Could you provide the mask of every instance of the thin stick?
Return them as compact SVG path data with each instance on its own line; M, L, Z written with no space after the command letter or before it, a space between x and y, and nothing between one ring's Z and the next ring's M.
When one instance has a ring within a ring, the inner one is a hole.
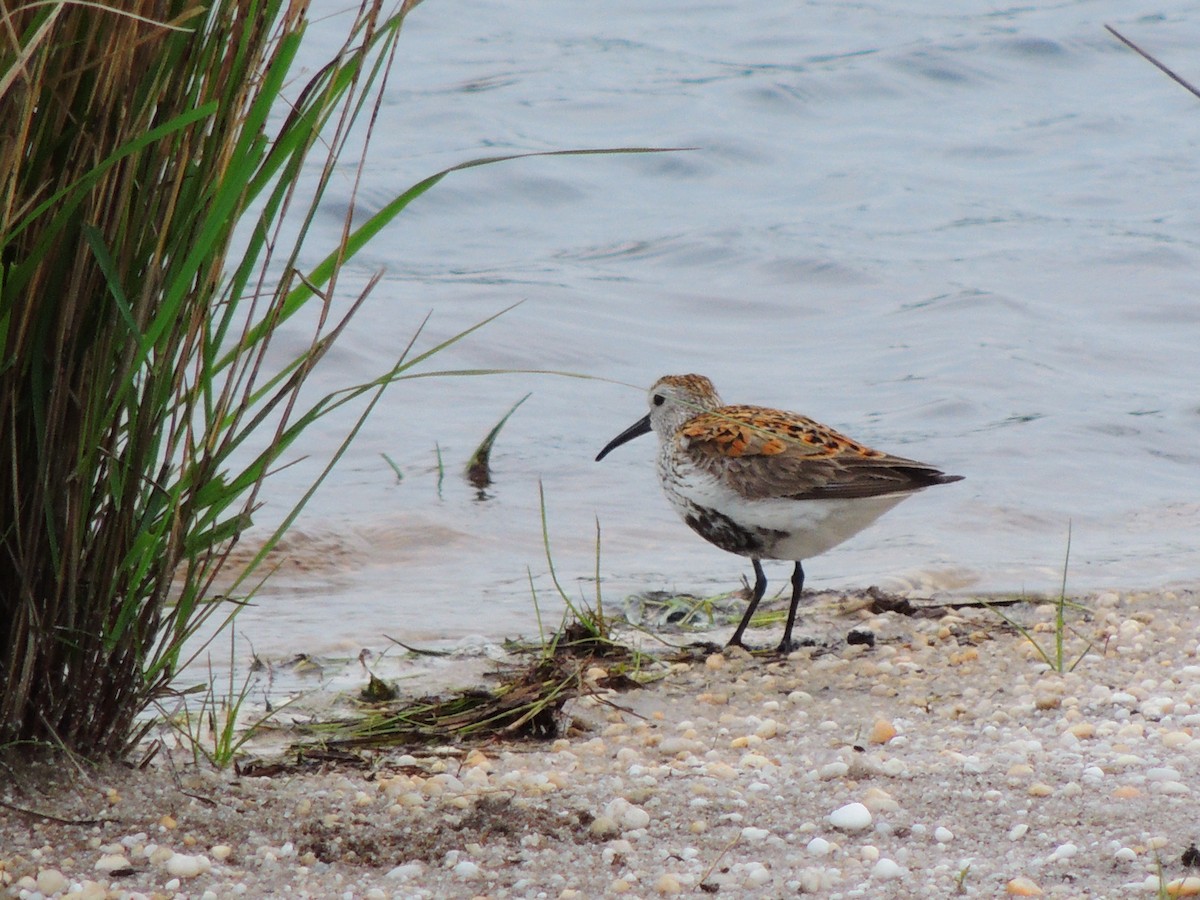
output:
M698 883L703 885L715 870L723 858L739 843L741 838L740 830L731 841L724 847L704 873Z
M24 815L62 824L76 826L88 826L100 824L108 820L100 818L76 819L70 819L12 804L0 799L0 806Z
M1107 30L1128 47L1148 61L1169 77L1194 95L1200 98L1200 90L1195 87L1153 56L1109 25L1104 25Z

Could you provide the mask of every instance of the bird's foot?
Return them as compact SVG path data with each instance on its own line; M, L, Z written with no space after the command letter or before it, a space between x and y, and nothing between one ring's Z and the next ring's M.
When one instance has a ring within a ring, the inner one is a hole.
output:
M820 642L816 638L809 636L782 640L776 648L750 646L741 641L729 641L725 646L726 651L732 648L737 648L753 655L776 655L785 656L798 649L803 648L820 646Z
M776 649L776 653L782 656L786 656L798 649L802 648L819 646L819 642L816 638L809 636L802 636L798 638L786 638L782 640Z

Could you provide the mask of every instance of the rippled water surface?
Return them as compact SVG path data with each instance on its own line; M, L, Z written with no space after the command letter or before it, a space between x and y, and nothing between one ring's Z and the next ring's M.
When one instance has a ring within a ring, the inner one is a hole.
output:
M385 276L320 376L326 387L366 379L387 368L428 316L415 347L424 349L515 303L520 305L431 360L424 368L556 368L645 387L663 373L703 372L727 399L797 409L880 448L935 463L967 480L914 497L857 538L806 565L813 587L913 586L926 590L1055 590L1072 525L1071 588L1159 586L1200 578L1200 102L1122 46L1102 27L1108 22L1199 83L1200 4L1166 3L1141 16L1126 2L1064 2L1007 7L943 2L586 3L428 0L409 17L358 201L369 212L428 173L481 155L578 147L643 146L696 148L652 156L531 159L457 173L419 200L370 249L340 288L347 298L377 269ZM291 559L240 622L259 652L333 652L380 644L384 633L413 644L534 632L531 580L547 616L558 612L541 543L540 481L559 578L572 594L593 598L597 518L603 531L600 567L606 599L645 589L716 591L734 587L749 565L704 543L676 519L655 484L653 437L640 438L596 465L595 452L645 411L641 390L597 380L507 375L406 382L390 390L289 541ZM312 458L276 479L261 519L277 516L336 442L344 420L317 431L298 451ZM529 391L496 443L493 486L481 498L461 475L471 451L501 415ZM352 194L349 171L317 232L326 247L335 240ZM337 16L313 26L314 65L344 26ZM767 573L783 586L787 564L770 564Z

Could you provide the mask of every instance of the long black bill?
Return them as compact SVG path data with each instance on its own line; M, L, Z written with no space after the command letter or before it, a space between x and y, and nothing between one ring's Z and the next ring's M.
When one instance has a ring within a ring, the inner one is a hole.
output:
M608 443L596 457L596 461L600 461L611 451L617 447L633 439L651 431L650 415L647 414Z

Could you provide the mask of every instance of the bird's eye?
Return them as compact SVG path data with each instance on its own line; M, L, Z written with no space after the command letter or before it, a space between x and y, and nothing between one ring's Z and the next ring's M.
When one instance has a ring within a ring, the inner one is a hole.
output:
M652 403L656 406L661 406L665 402L665 398L660 394L655 394Z

